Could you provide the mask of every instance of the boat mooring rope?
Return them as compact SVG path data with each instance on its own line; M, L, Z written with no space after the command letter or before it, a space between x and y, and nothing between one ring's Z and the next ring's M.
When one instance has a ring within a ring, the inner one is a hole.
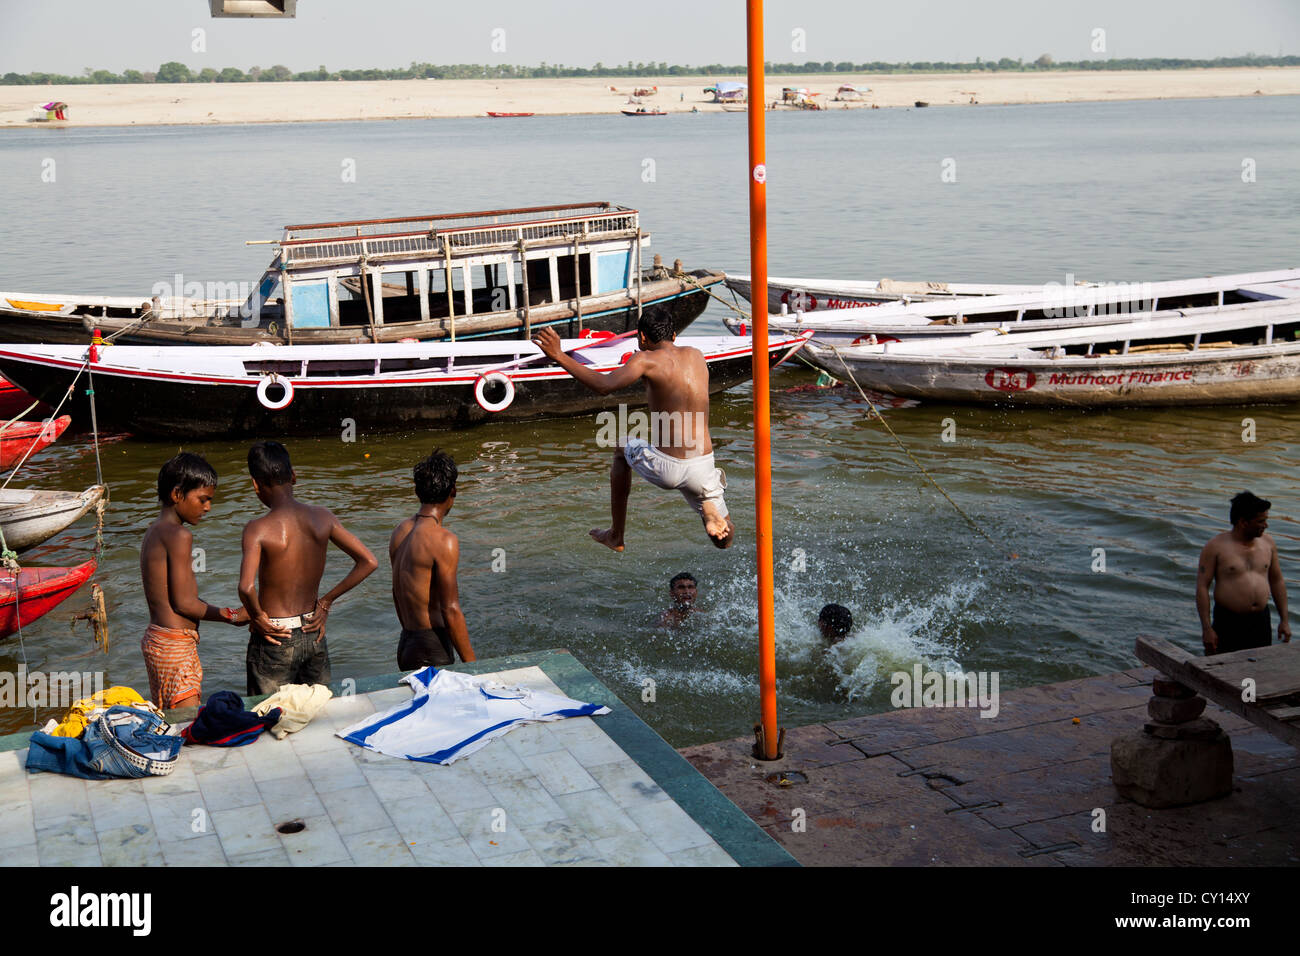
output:
M828 345L836 355L852 383L866 402L874 415L881 423L916 467L934 487L980 536L996 547L1000 547L996 541L980 527L978 523L957 504L917 460L895 432L856 380L837 347Z
M836 354L853 384L869 407L873 416L878 419L919 471L978 534L996 547L1000 547L996 541L981 528L979 524L956 503L911 453L858 383L837 348L832 345L830 347ZM674 273L675 277L690 282L706 294L746 320L752 320L751 314L730 303L699 283L695 276L684 273ZM811 367L817 368L801 356L796 356Z

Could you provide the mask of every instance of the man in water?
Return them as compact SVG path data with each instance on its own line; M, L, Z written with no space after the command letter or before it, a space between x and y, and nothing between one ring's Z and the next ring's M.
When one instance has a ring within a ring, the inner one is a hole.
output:
M459 603L457 580L459 549L457 536L443 526L446 517L456 500L458 469L450 455L437 449L413 467L414 486L421 505L416 514L400 523L390 538L393 601L402 630L397 651L398 667L404 671L431 666L444 667L455 663L457 652L464 663L476 660Z
M1275 542L1266 532L1270 502L1245 491L1231 499L1230 516L1232 530L1218 534L1207 543L1200 556L1196 589L1196 604L1201 623L1203 644L1207 655L1271 645L1272 633L1268 603L1270 594L1277 606L1280 618L1277 634L1280 642L1289 642L1291 637L1284 580L1280 570ZM1211 616L1209 587L1214 582L1214 608Z
M842 605L832 603L824 606L819 613L818 624L822 637L830 644L838 643L848 636L852 628L852 616L850 611Z
M650 415L652 442L633 436L614 455L610 475L612 524L607 530L593 529L590 537L617 552L623 552L627 505L633 469L657 487L679 490L701 517L710 541L718 548L731 547L735 530L722 495L727 484L723 472L714 466L712 444L708 429L709 400L707 363L699 349L675 346L675 331L670 317L663 313L645 313L638 324L639 351L633 352L624 365L606 374L595 371L562 351L560 337L552 330L543 328L533 340L540 349L582 384L598 394L609 394L645 380Z
M669 591L673 604L660 617L658 622L660 626L676 627L682 625L693 613L698 590L696 579L688 572L681 572L670 579Z

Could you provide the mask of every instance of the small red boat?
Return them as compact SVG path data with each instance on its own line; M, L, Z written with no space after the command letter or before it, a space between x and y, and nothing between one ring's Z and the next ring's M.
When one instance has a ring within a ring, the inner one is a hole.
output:
M18 421L0 430L0 471L11 469L26 456L29 450L38 451L55 441L67 428L71 421L71 416L63 415L49 422L32 422Z
M0 420L6 421L21 414L32 405L35 399L5 379L0 378ZM40 402L32 412L49 412L48 406Z
M488 111L486 116L497 118L526 117L530 117L536 115L532 112L500 112Z
M17 631L20 621L24 628L52 610L69 597L88 580L98 567L94 558L76 567L33 568L20 571L16 582L12 573L0 570L0 639L8 637Z

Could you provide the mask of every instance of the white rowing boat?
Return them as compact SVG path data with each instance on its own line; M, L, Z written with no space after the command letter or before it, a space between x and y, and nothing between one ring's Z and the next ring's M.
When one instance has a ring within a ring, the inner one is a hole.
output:
M866 308L770 315L769 327L790 335L811 329L818 343L846 346L972 333L984 330L1068 330L1105 324L1122 324L1138 317L1178 311L1190 312L1254 303L1300 300L1300 268L1159 282L1070 285L1049 283L1030 292L914 302L894 302ZM743 319L734 317L724 320L731 331L744 335L748 330Z
M1235 404L1300 401L1300 313L1293 302L1281 301L1155 313L1128 322L1099 324L1066 330L989 330L915 340L841 346L813 340L802 352L808 361L838 379L853 378L861 387L919 400L1047 406L1107 406Z
M886 278L867 281L850 281L821 278L770 277L768 281L769 312L777 314L784 312L807 312L862 308L897 302L945 301L957 298L1042 292L1042 285L954 283L919 281L903 281ZM750 274L726 273L725 283L738 295L752 302Z
M0 528L3 532L4 541L10 549L21 552L47 540L68 527L96 506L99 501L106 498L107 490L103 485L94 485L79 493L53 490L8 488L0 490Z

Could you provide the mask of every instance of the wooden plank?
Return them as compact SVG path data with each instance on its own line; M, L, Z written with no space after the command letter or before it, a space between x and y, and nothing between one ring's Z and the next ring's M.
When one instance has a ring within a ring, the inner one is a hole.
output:
M1279 707L1265 707L1265 710L1276 719L1284 721L1288 721L1293 720L1300 716L1300 706L1281 706Z
M1217 655L1202 659L1202 668L1207 674L1239 689L1243 679L1255 680L1257 700L1263 700L1300 694L1300 648L1292 652L1287 644L1280 644Z
M1240 661L1230 661L1228 666L1210 667L1220 662L1218 657L1207 658L1196 656L1164 639L1149 637L1137 637L1135 649L1138 659L1155 668L1171 679L1183 684L1227 710L1239 715L1292 746L1300 747L1300 724L1279 719L1256 700L1249 703L1242 700L1242 686L1224 680L1220 675L1225 673L1235 676L1233 668L1244 662L1255 669L1250 676L1260 685L1275 666L1289 665L1296 654L1289 645L1283 644L1218 656L1231 659L1246 654Z

